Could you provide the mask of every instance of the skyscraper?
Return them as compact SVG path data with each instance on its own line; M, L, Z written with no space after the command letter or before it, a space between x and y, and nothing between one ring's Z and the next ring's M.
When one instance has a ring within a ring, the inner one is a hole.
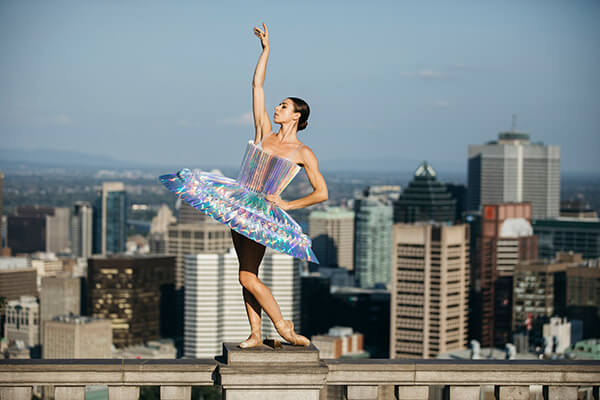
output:
M484 145L469 145L468 178L469 197L468 206L469 210L478 210L482 204L493 204L515 202L530 202L532 206L532 219L541 219L559 216L560 191L560 148L556 146L547 146L542 143L531 143L528 134L513 131L499 133L497 141L491 141Z
M104 182L97 198L94 211L94 235L93 254L113 254L125 252L127 235L127 198L125 189L122 182Z
M76 202L74 205L74 211L71 220L71 248L74 256L86 258L92 255L93 214L91 204L84 202Z
M512 304L514 268L518 263L537 259L538 242L530 223L531 207L530 203L484 204L482 214L473 222L474 238L474 247L472 255L472 275L470 329L471 337L480 341L483 347L497 346L502 347L512 339Z
M240 342L246 339L250 331L242 294L242 288L238 281L239 265L235 252L232 248L229 252L217 254L189 254L185 256L185 323L184 356L192 358L206 358L221 354L222 342ZM301 333L300 320L300 279L297 261L290 256L278 253L267 249L259 273L259 278L269 287L280 307L283 317L294 322L296 331ZM263 311L261 328L263 338L277 337L269 317Z
M539 257L550 259L554 257L557 252L570 252L581 253L584 259L595 259L600 258L600 220L596 219L584 219L564 217L546 219L533 221L532 224L535 234L539 236Z
M309 214L309 235L312 240L312 248L319 261L321 266L332 266L343 267L350 271L354 270L354 212L340 207L331 207L323 211L314 211Z
M390 358L434 358L437 354L465 348L467 340L469 268L469 232L468 225L456 225L452 226L420 223L414 225L394 224L394 248L392 282L390 333Z
M174 257L164 256L92 256L88 261L87 290L88 290L87 303L88 315L95 318L104 318L112 320L113 342L117 348L134 344L143 343L149 340L172 336L174 300L173 291Z
M387 205L375 198L368 195L354 200L355 222L354 260L355 276L360 286L364 288L372 287L376 284L389 284L391 278L393 210L391 205Z
M394 222L408 223L412 223L420 221L427 222L433 221L438 222L454 222L455 218L456 201L448 191L445 185L441 182L437 181L436 172L427 162L423 162L415 171L413 180L394 203Z

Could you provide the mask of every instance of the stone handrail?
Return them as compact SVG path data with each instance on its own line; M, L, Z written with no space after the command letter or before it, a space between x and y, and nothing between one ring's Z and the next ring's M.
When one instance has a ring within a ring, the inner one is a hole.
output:
M379 359L341 360L319 359L316 348L252 349L239 350L233 344L224 344L224 356L212 359L144 360L134 359L0 360L0 399L31 399L32 386L54 386L54 399L85 399L85 385L108 385L110 400L138 399L141 386L160 386L160 399L191 400L191 387L220 385L228 400L283 399L325 399L327 385L343 388L342 395L348 399L401 399L424 400L433 395L433 388L442 390L450 400L508 399L573 400L580 398L597 399L600 382L600 361L546 361L430 360L387 360Z

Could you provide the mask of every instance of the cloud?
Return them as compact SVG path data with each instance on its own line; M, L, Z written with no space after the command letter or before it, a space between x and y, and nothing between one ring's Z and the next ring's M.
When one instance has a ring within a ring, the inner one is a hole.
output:
M431 69L422 69L418 71L417 71L416 75L421 78L426 79L438 79L444 77L445 75L439 71L438 71Z
M450 104L447 100L436 100L433 104L434 107L441 108L447 108L451 105Z
M196 128L200 127L200 124L195 122L190 121L185 119L181 119L175 122L177 127L190 128Z
M67 126L72 125L72 121L70 117L65 114L61 113L52 117L50 122L54 125L65 126Z
M253 117L252 112L248 112L240 115L236 117L227 118L216 122L221 125L246 126L251 126L253 123Z

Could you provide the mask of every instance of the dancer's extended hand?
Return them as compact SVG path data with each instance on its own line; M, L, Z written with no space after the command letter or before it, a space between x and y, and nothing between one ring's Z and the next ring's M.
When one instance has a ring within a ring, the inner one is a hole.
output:
M263 31L256 27L254 27L254 34L261 40L261 44L263 49L270 46L269 45L268 31L267 27L263 21L262 25L264 29L264 31Z
M287 210L288 208L288 202L282 199L279 195L275 195L267 194L265 197L265 199L271 202L283 210Z

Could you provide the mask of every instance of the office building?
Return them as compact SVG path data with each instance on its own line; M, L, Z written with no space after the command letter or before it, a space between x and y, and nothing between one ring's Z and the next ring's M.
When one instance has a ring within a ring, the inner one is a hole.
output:
M467 206L468 198L468 190L466 185L462 184L450 183L446 183L446 188L451 195L452 198L456 200L455 215L454 221L463 221L464 217L464 213L468 210Z
M155 217L153 217L150 229L149 241L150 253L155 254L164 254L166 250L165 246L167 235L169 225L176 223L176 219L169 207L164 204L162 204Z
M236 253L232 249L226 253L204 254L189 254L185 256L185 321L184 356L191 358L211 358L222 353L222 342L240 342L246 339L250 333L250 328L243 299L242 288L239 282L239 266ZM297 333L303 333L300 321L300 283L298 263L293 257L267 249L259 273L259 278L269 287L280 307L284 319L293 320ZM261 329L263 338L274 337L279 338L267 314L263 311Z
M165 246L166 254L175 257L175 288L178 289L184 285L184 255L189 254L214 253L223 253L233 246L230 230L227 226L211 219L200 223L186 224L176 224L168 226Z
M4 329L6 337L9 341L15 341L20 340L24 342L25 346L30 347L35 347L39 345L39 306L36 298L32 296L22 296L17 300L11 300L7 302L6 309L6 319Z
M95 318L103 318L112 320L113 344L119 348L173 335L174 323L173 315L174 303L174 257L166 256L92 256L88 261L87 289L88 293L87 302L88 315Z
M66 314L57 316L48 321L44 321L43 352L43 359L74 359L85 358L89 359L108 358L112 358L112 324L110 320L94 318L86 316L72 315Z
M44 335L44 322L51 320L56 316L65 315L79 315L81 311L81 279L64 274L60 274L57 276L48 276L42 278L40 295L40 325L41 331L40 336L43 341Z
M325 266L336 266L344 268L350 271L354 270L354 220L355 216L354 212L340 207L331 207L322 211L312 211L309 216L309 235L312 240L312 248L319 261L320 265Z
M351 327L346 327L334 326L328 330L327 334L311 336L311 343L318 348L320 358L325 359L354 358L368 358L368 353L364 351L363 346L364 338L362 334L354 331Z
M391 279L393 210L391 205L387 205L377 199L368 195L354 200L355 223L354 260L355 277L360 286L366 288L373 287L377 284L388 285Z
M127 209L128 209L126 192L122 182L104 182L101 191L99 191L93 212L93 230L94 234L93 239L93 254L115 254L125 252L126 247L127 229Z
M58 208L35 206L21 206L17 208L16 213L7 217L7 227L8 245L12 250L14 254L40 252L60 252L67 251L70 245L69 236L69 212L68 208Z
M534 326L539 326L540 322L557 314L557 308L564 308L564 305L556 305L557 301L563 296L560 292L565 290L564 280L568 263L556 261L535 260L518 263L515 267L513 282L513 306L512 327L514 331L529 330Z
M595 259L600 258L600 220L561 217L550 219L536 220L532 222L534 232L539 238L539 257L551 259L558 252L570 252L581 253L584 259Z
M469 210L479 210L482 204L516 203L530 202L532 206L532 219L545 219L559 216L560 189L560 146L547 146L542 143L532 143L528 134L513 131L499 133L498 140L489 142L484 145L470 145L468 152L468 166Z
M469 232L468 225L394 224L394 265L392 277L390 332L390 358L435 358L438 354L463 349L467 343L469 268Z
M36 297L38 293L36 282L36 278L37 274L36 269L32 268L28 259L24 257L0 257L0 297L3 297L7 300L15 300L26 295Z
M598 213L592 209L589 203L582 198L577 198L571 200L565 201L561 201L560 206L560 217L573 218L587 220L591 220L598 221Z
M186 202L178 198L176 205L177 211L177 224L200 224L204 223L208 221L214 221L207 215L199 211L190 205Z
M414 178L404 190L397 201L394 202L394 223L435 222L454 222L456 211L456 201L448 191L445 185L437 180L436 172L427 162L423 162L414 172Z
M511 203L507 204L484 205L482 215L476 217L472 225L475 232L472 239L474 247L472 254L472 287L470 299L470 336L480 342L483 347L502 347L512 340L512 311L513 277L515 266L521 262L537 259L538 250L537 241L530 223L531 207L530 203Z
M74 211L71 220L71 246L72 254L76 257L81 257L86 258L92 256L93 230L93 210L91 204L84 202L76 202L74 206Z

